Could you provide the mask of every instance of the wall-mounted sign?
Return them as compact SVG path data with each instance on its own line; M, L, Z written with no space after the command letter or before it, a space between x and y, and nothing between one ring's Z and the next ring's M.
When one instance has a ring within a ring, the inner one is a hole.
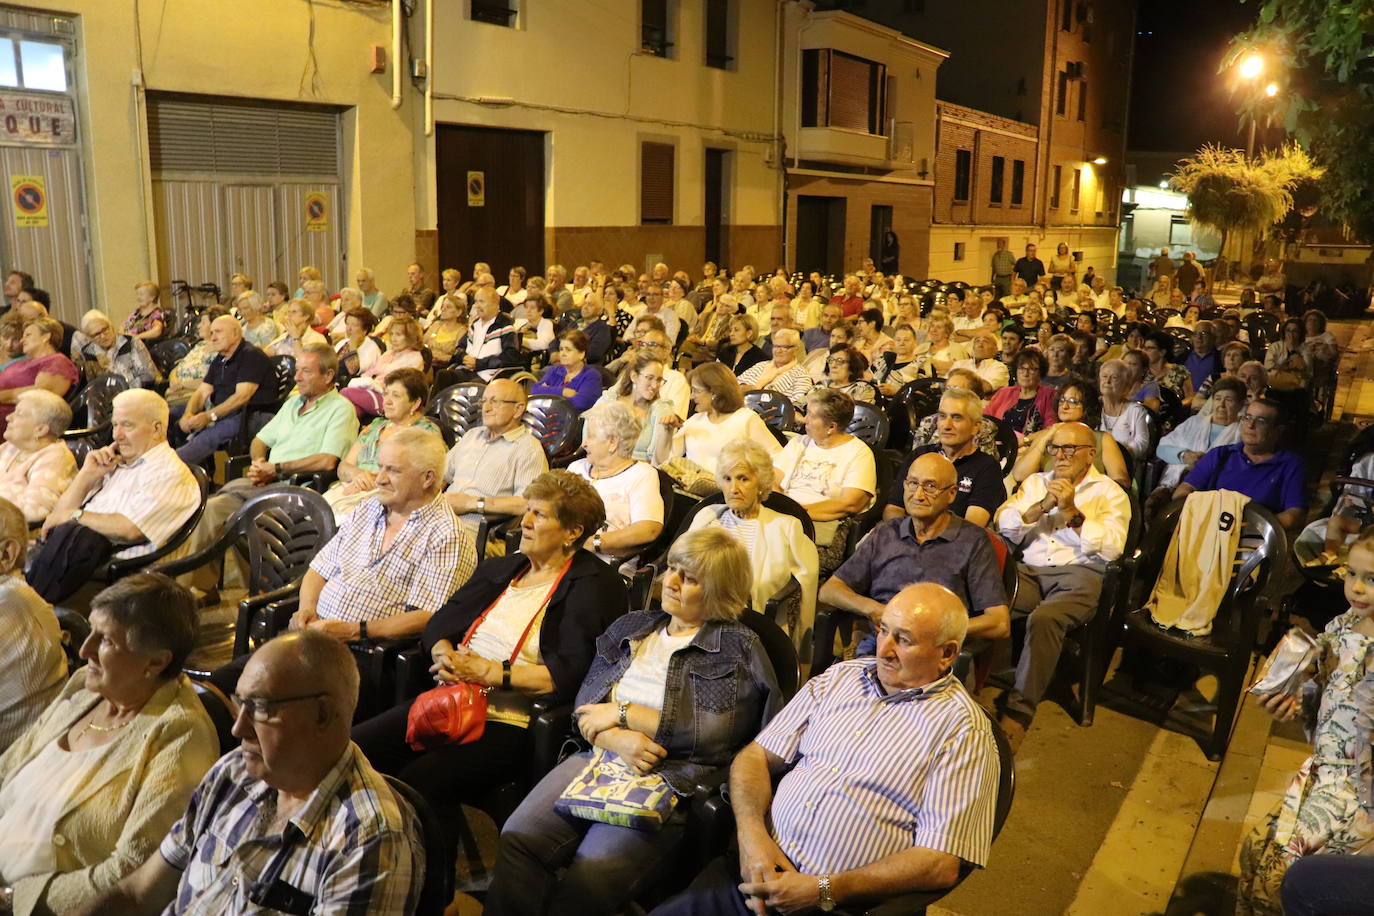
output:
M45 227L49 225L45 180L43 176L23 175L13 175L11 179L15 224L19 228L38 227Z
M485 171L467 171L467 201L469 207L483 207L485 203Z
M313 192L305 197L306 224L305 228L307 232L322 232L328 230L328 197L322 192Z
M76 145L76 121L74 105L70 98L60 95L41 95L10 90L0 90L0 143L6 144L68 147Z

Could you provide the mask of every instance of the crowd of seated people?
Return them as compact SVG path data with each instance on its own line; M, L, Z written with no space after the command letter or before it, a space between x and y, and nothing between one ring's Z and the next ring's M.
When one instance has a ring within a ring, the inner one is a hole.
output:
M171 900L234 906L228 875L262 870L254 855L225 857L241 821L271 842L294 811L323 824L351 824L365 805L369 829L313 831L252 903L284 909L346 897L373 912L411 912L426 868L451 869L465 833L455 813L527 771L541 702L567 705L579 751L535 779L502 830L487 907L492 913L617 912L634 901L664 899L657 913L786 911L946 887L988 858L1001 734L1015 753L1028 738L1070 633L1099 614L1105 567L1122 557L1136 504L1146 515L1195 491L1232 490L1267 508L1294 534L1307 522L1306 457L1285 438L1334 371L1340 349L1319 311L1282 321L1282 303L1267 295L1259 324L1217 306L1201 277L1184 287L1165 278L1142 300L1079 271L1064 245L1046 268L1029 249L1001 296L997 287L920 284L868 267L839 278L702 269L700 283L666 265L512 268L499 288L488 263L443 271L436 291L417 263L394 298L382 294L370 269L331 297L319 270L302 268L295 293L236 274L227 303L187 317L185 357L158 367L147 349L180 326L153 284L141 284L120 331L103 311L86 313L73 340L18 277L0 331L12 362L0 366L0 410L10 415L0 452L0 563L18 655L0 716L0 837L57 818L65 844L0 843L0 883L14 887L16 911L157 912ZM302 573L286 632L217 667L207 683L233 697L240 748L224 755L182 673L198 609L247 579L234 550L175 581L139 572L88 599L93 633L69 682L51 605L69 601L109 561L153 553L185 526L185 553L206 547L253 494L285 482L320 488L338 524ZM351 654L381 639L414 642L438 685L471 685L488 698L480 738L419 742L411 733L419 700L371 695L358 722L360 679ZM728 780L739 849L670 887L696 791ZM590 816L566 798L588 775L653 787L672 800L655 831ZM110 444L77 461L62 440L83 375L118 374L132 387L114 398ZM1365 493L1358 489L1306 535L1306 560L1329 563L1358 543ZM987 718L952 669L962 650L987 657L1018 641ZM579 427L571 463L547 452L531 419L533 398L561 403ZM752 623L766 612L799 654L803 683L791 703ZM450 383L473 385L481 417L446 446L433 396ZM1267 836L1248 859L1252 894L1273 897L1293 854L1286 837ZM819 613L852 615L859 631L838 663L812 671ZM416 814L382 776L400 778L441 814L441 848L422 848ZM117 805L55 804L114 768ZM863 410L893 420L888 442L850 425ZM879 791L856 798L825 772L872 780ZM198 523L195 464L217 477ZM646 570L654 577L645 607L627 607L630 587ZM222 484L214 454L241 451L247 467L225 466ZM295 370L283 400L282 366Z

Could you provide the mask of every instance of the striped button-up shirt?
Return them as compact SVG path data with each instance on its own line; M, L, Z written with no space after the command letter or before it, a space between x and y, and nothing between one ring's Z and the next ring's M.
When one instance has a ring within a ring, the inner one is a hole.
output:
M387 549L381 549L389 512L374 495L359 505L311 563L311 569L327 580L319 596L317 612L322 618L353 622L375 620L418 609L433 612L445 603L457 588L467 582L476 566L475 545L441 496L412 512Z
M490 498L520 495L533 479L548 469L547 457L538 439L522 424L516 424L513 428L498 436L492 436L486 426L478 426L467 431L448 453L446 461L445 478L448 483L447 492ZM481 517L473 513L465 517L475 521Z
M887 693L878 680L874 658L838 663L808 683L755 740L791 768L778 784L771 811L775 841L798 869L805 874L831 874L864 866L915 846L938 850L983 867L991 844L999 771L998 758L989 720L951 674L923 687Z
M424 857L413 810L393 792L355 745L351 745L279 833L268 829L274 818L277 791L247 774L241 749L229 753L212 767L195 791L186 812L162 841L160 855L181 874L176 897L163 913L208 916L226 913L328 913L340 916L413 913L423 880Z
M199 488L192 472L164 440L127 464L120 464L99 483L96 490L88 496L82 508L89 512L122 515L142 532L147 541L121 550L114 556L120 559L147 554L166 542L194 512L200 500Z

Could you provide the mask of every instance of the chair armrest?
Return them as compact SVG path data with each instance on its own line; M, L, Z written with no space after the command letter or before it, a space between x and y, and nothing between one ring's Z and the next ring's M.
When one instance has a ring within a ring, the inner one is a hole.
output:
M330 469L292 475L286 482L292 485L307 488L319 493L323 493L338 479L336 469Z
M394 705L404 705L424 691L436 686L429 670L432 663L429 655L417 644L412 644L410 647L397 651L395 659L395 688Z
M262 645L287 629L293 616L299 609L299 598L298 594L262 605L252 616L250 620L249 638L254 647Z
M827 669L835 660L833 646L835 637L842 627L848 627L850 633L856 623L867 624L868 620L862 615L841 609L830 607L820 607L817 611L813 641L813 656L811 674L812 678Z
M558 764L562 748L569 739L577 737L572 724L572 703L556 703L550 698L540 697L533 704L530 729L533 748L531 763L531 779L536 782Z
M780 620L778 615L782 608L800 595L801 586L795 577L789 576L786 582L766 603L763 614L781 627L785 624L785 620Z
M250 650L249 638L252 622L261 610L275 602L298 597L299 584L297 583L255 596L245 598L240 601L235 629L234 657L245 654Z
M236 456L229 456L225 465L225 481L242 477L251 463L251 458L246 455L238 455Z

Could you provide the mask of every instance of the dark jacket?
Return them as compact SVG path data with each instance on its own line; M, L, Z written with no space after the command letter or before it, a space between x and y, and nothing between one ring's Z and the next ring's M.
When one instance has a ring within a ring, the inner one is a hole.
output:
M679 795L690 796L698 782L715 771L728 766L736 753L760 731L784 704L769 657L756 634L738 621L711 621L704 623L689 645L671 655L659 725L652 739L667 750L667 755L656 770ZM633 659L633 643L667 624L670 615L661 611L640 611L619 618L596 641L596 655L575 700L575 706L606 701Z
M542 662L549 668L554 685L553 694L560 702L570 699L585 675L592 660L598 635L617 617L623 614L629 602L626 587L619 574L587 550L579 550L548 604L538 637ZM488 559L479 565L470 579L430 618L421 638L426 655L443 638L457 646L477 617L499 597L512 580L530 567L528 558L518 553L510 556Z
M484 343L499 337L501 348L499 354L481 357L475 360L475 367L477 371L510 367L519 365L521 356L520 349L520 335L514 331L512 319L507 314L498 314L485 334ZM469 329L458 342L455 349L455 360L460 363L468 347L472 331L470 324Z
M585 357L588 364L599 365L603 363L616 338L615 329L602 317L585 325L581 324L580 313L570 312L557 322L556 331L560 336L567 331L576 329L584 332L589 339Z
M749 343L740 358L737 366L734 362L736 356L735 349L732 345L724 344L717 350L717 359L728 368L738 377L751 367L770 358L764 350L753 343Z

